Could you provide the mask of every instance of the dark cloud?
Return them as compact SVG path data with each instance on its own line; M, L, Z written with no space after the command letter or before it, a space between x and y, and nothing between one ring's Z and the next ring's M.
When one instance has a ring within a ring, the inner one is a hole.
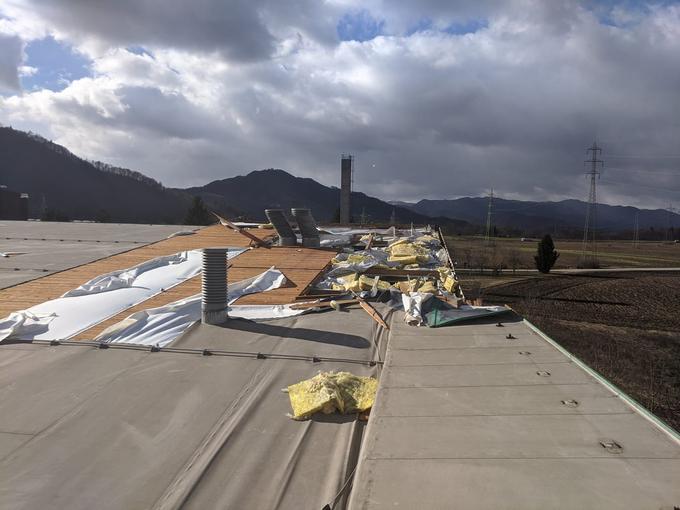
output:
M35 12L57 29L74 35L95 37L114 45L153 45L207 52L219 52L234 60L252 60L266 58L273 52L274 38L262 20L259 13L260 2L256 0L194 0L190 1L178 0L120 0L113 2L105 2L86 0L52 0L48 2L36 1L29 3Z
M19 70L22 60L22 42L20 38L15 36L6 36L0 33L0 91L15 92L20 90Z

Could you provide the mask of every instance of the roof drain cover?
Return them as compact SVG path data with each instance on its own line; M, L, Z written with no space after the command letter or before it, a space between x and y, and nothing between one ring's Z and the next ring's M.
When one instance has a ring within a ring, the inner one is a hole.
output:
M309 209L301 208L294 208L290 211L297 221L302 237L302 244L306 247L320 247L320 235L315 221Z
M612 439L604 439L599 442L602 447L609 453L614 454L621 454L623 451L623 447L619 443Z
M224 322L228 319L227 304L227 260L225 248L203 248L202 273L202 313L201 315L203 324L219 324Z
M281 209L266 209L265 214L279 236L279 240L278 242L279 246L295 246L297 243L297 239L293 230Z

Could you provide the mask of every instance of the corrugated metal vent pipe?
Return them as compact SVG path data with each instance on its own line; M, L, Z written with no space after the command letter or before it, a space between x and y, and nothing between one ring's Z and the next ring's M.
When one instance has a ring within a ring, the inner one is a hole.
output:
M202 271L202 313L201 315L203 324L219 324L224 322L228 319L227 304L227 248L203 248Z
M266 209L265 213L269 221L273 226L279 236L279 240L278 242L279 246L295 246L297 243L297 239L295 234L284 214L283 210L279 209Z
M320 235L315 221L311 214L310 210L305 208L293 208L291 211L297 222L302 236L302 244L306 247L320 247Z

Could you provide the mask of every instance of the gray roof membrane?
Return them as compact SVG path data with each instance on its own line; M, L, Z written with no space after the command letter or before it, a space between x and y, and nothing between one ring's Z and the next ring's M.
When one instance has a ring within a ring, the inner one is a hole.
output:
M498 328L495 320L437 329L411 328L394 319L377 398L365 436L349 505L351 510L393 508L464 509L671 509L680 502L680 445L521 322L505 322Z
M170 225L142 225L132 224L72 223L25 221L9 221L1 220L0 225L0 252L14 254L9 257L0 257L0 289L37 278L55 272L71 268L164 239L175 232L192 230L197 227Z
M222 327L197 324L170 346L183 352L151 352L145 348L0 343L0 509L202 509L217 508L297 509L346 508L368 510L384 508L471 509L671 509L680 503L680 446L522 322L503 317L503 327L496 327L497 319L434 329L405 326L401 313L390 314L384 306L377 305L392 327L387 334L359 307L258 323L234 319ZM291 420L288 396L279 390L325 370L346 370L355 374L380 376L379 392L367 426L353 416L323 415L302 423ZM310 357L331 357L333 361L312 362ZM366 362L386 360L383 368Z
M250 508L320 508L337 498L339 509L344 506L344 493L337 497L354 468L365 425L353 416L330 415L299 422L286 416L291 411L288 396L280 389L328 370L346 370L358 375L377 375L379 367L364 363L381 357L379 346L387 339L360 308L345 312L330 312L262 323L234 320L222 327L198 325L173 344L173 348L264 353L266 358L206 355L194 351L185 353L62 345L0 344L0 490L0 508L42 509L47 508L91 509ZM351 360L315 362L296 359L270 359L267 354L330 357Z

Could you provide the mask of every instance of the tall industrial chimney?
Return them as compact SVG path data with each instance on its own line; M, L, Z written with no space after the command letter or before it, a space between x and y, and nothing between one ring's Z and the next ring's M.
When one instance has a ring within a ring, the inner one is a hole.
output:
M350 223L351 219L351 197L353 177L353 163L354 159L352 155L348 154L341 154L341 181L340 204L340 223L345 225Z

